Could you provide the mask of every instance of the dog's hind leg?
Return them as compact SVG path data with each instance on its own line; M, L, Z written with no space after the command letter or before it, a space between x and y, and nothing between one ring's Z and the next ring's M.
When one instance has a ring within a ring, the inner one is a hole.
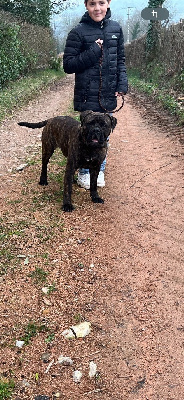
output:
M97 180L100 168L98 169L90 169L90 194L91 198L94 203L104 203L104 200L98 195L97 188Z
M75 163L76 165L74 158L68 157L65 173L64 180L63 202L63 208L62 206L63 211L68 212L72 212L74 208L71 201L72 191L72 187L73 179L75 171Z
M44 186L48 185L47 176L47 166L50 158L54 152L55 148L53 147L49 147L49 148L42 143L42 168L40 178L39 184L43 186Z

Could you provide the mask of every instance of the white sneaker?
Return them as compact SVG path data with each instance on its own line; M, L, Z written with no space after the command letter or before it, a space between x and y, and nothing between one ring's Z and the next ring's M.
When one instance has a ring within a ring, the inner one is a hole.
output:
M89 173L85 174L78 173L77 184L81 187L86 189L90 189L90 175Z
M100 171L97 179L97 186L100 187L105 187L105 185L104 172L102 171Z

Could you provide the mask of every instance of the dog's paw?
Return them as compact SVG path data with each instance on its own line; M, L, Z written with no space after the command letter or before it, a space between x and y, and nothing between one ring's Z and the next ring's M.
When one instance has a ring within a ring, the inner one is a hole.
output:
M39 185L45 186L49 185L48 184L47 180L41 179L40 178Z
M62 208L64 212L72 212L74 209L73 205L68 203L69 204L63 204L63 207Z
M103 204L104 202L104 200L102 198L98 197L92 197L92 201L95 203L99 203Z

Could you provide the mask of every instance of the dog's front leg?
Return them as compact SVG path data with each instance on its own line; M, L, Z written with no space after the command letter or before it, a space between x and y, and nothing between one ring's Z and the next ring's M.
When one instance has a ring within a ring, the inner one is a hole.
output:
M72 160L68 159L67 162L64 179L64 183L63 202L63 211L68 212L74 211L73 210L74 208L71 201L72 189L73 178L75 171L75 165L74 160Z
M97 188L97 180L100 169L101 168L96 168L98 169L90 169L90 194L91 198L94 203L104 203L104 200L98 195Z

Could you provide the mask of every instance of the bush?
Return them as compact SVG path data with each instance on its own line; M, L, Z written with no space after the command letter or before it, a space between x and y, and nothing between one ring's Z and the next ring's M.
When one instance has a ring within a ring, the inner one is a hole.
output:
M1 22L0 25L0 87L3 87L9 80L13 80L17 79L24 70L26 65L26 61L21 50L21 45L20 41L18 37L19 30L19 26L15 24L5 24Z
M26 23L22 23L22 21L17 19L9 13L6 13L0 10L0 89L1 89L11 82L28 73L33 72L37 69L46 69L49 65L52 58L53 60L56 53L56 46L51 29ZM59 64L55 64L56 69L59 70Z
M62 59L59 57L55 57L51 58L49 65L51 69L53 69L57 71L59 71L61 69Z

